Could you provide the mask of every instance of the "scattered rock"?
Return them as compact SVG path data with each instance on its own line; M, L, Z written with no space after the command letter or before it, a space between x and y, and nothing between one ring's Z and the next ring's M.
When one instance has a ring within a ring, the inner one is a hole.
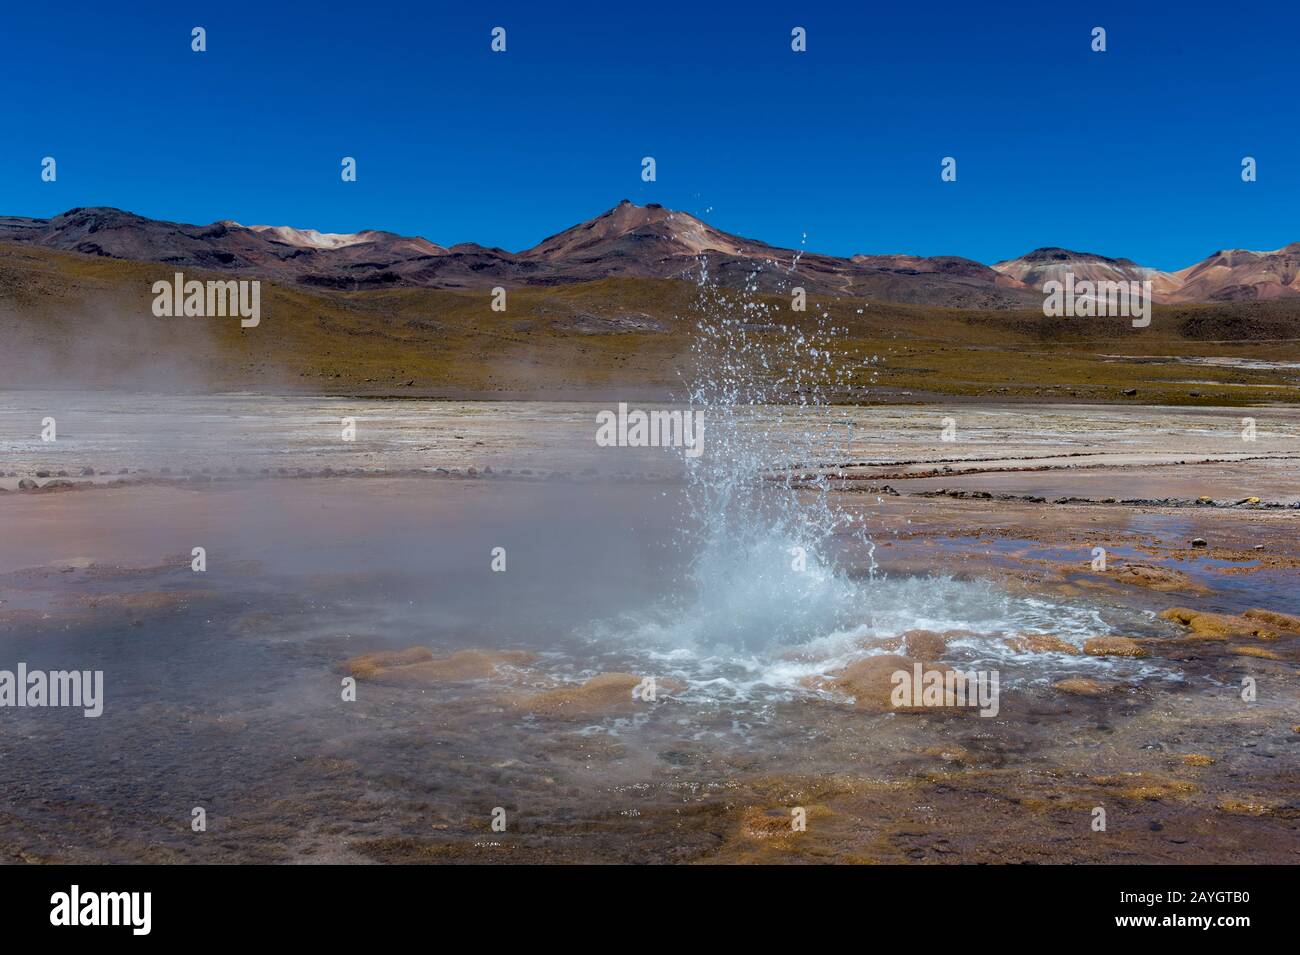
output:
M1038 653L1055 652L1073 655L1078 655L1082 652L1078 647L1058 636L1047 634L1024 633L1014 637L1003 640L1006 646L1016 652L1023 653Z
M1257 608L1252 608L1243 612L1242 617L1251 620L1257 621L1277 630L1287 632L1300 633L1300 617L1275 612Z
M1218 803L1216 808L1223 812L1238 815L1254 815L1261 816L1273 813L1278 808L1271 804L1230 797L1225 797Z
M754 840L764 840L787 837L794 838L802 834L792 826L793 817L790 808L783 807L779 808L748 807L742 812L741 823L741 834L746 838ZM830 814L826 808L821 806L805 807L805 819L811 819L823 817Z
M878 713L908 713L951 714L966 707L957 707L956 693L947 680L947 674L954 669L943 664L922 662L913 658L895 654L882 654L861 659L832 674L830 681L810 681L811 685L834 690L853 697L855 708ZM938 672L944 675L945 683L941 691L942 703L927 705L913 699L911 706L895 706L893 702L894 689L898 685L893 675L900 671L907 673L910 682L914 673L914 667L919 661L924 673Z
M412 647L401 651L382 651L357 656L345 662L344 666L350 674L358 679L366 680L375 678L381 670L431 660L435 657L427 647Z
M562 688L537 694L521 701L520 707L536 715L561 719L574 719L600 717L616 710L649 705L633 698L632 691L643 682L644 678L626 673L604 673L594 677L579 686ZM681 685L668 680L656 680L656 692L676 692L682 689Z
M1123 798L1159 801L1171 796L1188 794L1196 792L1198 787L1194 784L1185 780L1165 778L1139 772L1091 777L1089 781L1096 785L1114 790L1116 795Z
M1121 636L1101 636L1087 639L1083 647L1084 653L1094 656L1146 657L1147 653L1136 641L1130 638Z
M902 636L906 646L906 653L910 656L922 659L940 658L945 652L948 640L938 632L921 629L907 630Z
M892 709L891 696L894 685L891 678L894 672L900 670L911 672L914 660L894 653L865 657L832 674L830 681L815 681L825 688L837 690L853 697L855 707L880 712L888 712Z
M1076 677L1062 680L1053 684L1053 688L1072 695L1091 696L1100 696L1116 688L1114 684L1105 683L1090 678Z
M1177 569L1145 564L1126 563L1112 568L1111 575L1114 580L1120 583L1146 587L1153 590L1164 592L1178 590L1198 592L1209 592L1207 588L1195 582L1185 573Z
M1283 658L1278 654L1264 648L1248 645L1234 647L1231 652L1235 655L1241 655L1270 660L1280 660Z
M1203 548L1208 546L1206 540L1202 538L1194 538L1190 543L1193 548Z
M922 755L938 758L946 762L954 762L964 764L972 764L978 762L978 758L967 749L959 745L947 743L939 746L928 747L920 751Z
M181 591L146 591L107 593L82 593L66 598L68 604L87 608L93 611L134 615L158 612L184 610L193 602L211 599L214 595L212 591L185 590ZM87 558L77 558L52 565L61 567L64 572L86 571L95 565Z
M534 654L521 651L498 651L464 650L443 658L436 658L428 648L414 647L399 651L385 651L361 655L346 661L345 667L349 673L358 679L393 685L418 686L489 678L500 675L503 667L512 668L526 665L536 659Z
M1202 613L1184 608L1176 608L1165 610L1160 615L1163 619L1172 620L1190 628L1197 639L1224 639L1250 637L1269 640L1275 639L1277 635L1275 631L1264 626L1256 619L1249 619L1245 616L1211 613ZM1267 610L1255 612L1267 614Z
M1183 754L1178 757L1184 763L1191 766L1207 766L1212 765L1215 761L1211 757L1201 754Z
M903 647L903 636L893 637L874 637L861 640L858 646L868 650L881 650L891 653L900 653ZM793 654L787 657L791 659L804 658Z

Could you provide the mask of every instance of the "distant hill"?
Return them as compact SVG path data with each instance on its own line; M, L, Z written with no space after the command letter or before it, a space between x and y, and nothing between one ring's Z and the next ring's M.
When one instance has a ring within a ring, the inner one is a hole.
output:
M1274 252L1222 251L1189 268L1173 273L1146 268L1127 260L1049 247L989 267L958 256L860 255L844 258L782 248L723 232L687 213L623 201L611 209L518 253L466 243L445 247L420 238L373 230L341 235L285 226L245 225L226 220L204 226L154 220L109 207L76 208L50 219L0 217L0 239L90 255L241 273L287 283L343 290L407 288L473 289L549 285L625 277L701 280L728 287L783 293L798 285L811 293L879 301L966 308L1021 308L1041 303L1043 283L1072 271L1077 280L1150 280L1158 302L1208 302L1250 299L1268 300L1300 296L1300 242Z
M649 243L660 251L643 259L678 277L697 247L727 240L651 209L646 223L629 230L617 220L558 235L525 254L481 252L552 271L552 281L510 285L506 312L492 311L490 282L468 289L391 285L353 291L301 277L327 274L318 260L315 271L292 268L320 256L357 256L366 248L385 247L413 268L425 257L439 263L448 258L386 234L279 234L227 224L223 253L272 256L247 272L286 271L261 283L261 324L248 329L232 318L156 317L151 283L182 267L188 279L229 278L232 264L197 267L214 249L202 236L172 237L168 263L111 257L142 236L160 239L163 227L81 230L75 244L98 244L106 254L65 251L32 240L0 243L0 388L115 388L151 392L248 390L256 392L505 398L532 397L619 400L680 394L692 371L700 324L732 318L750 341L825 340L839 369L852 370L852 382L831 392L845 401L919 401L927 398L1215 404L1300 401L1300 309L1292 299L1156 306L1150 327L1139 329L1120 318L1046 318L1039 307L943 307L810 292L807 312L792 312L788 292L745 292L668 277L628 275L587 280L555 272L587 260L641 267L642 257L625 251ZM942 280L1012 281L969 260L889 258L879 269L914 290L941 286ZM771 375L789 371L777 362Z

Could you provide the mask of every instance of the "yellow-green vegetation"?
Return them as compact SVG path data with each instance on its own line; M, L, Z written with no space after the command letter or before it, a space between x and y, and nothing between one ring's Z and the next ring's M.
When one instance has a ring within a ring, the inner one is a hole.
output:
M262 283L261 325L242 330L237 319L153 317L151 285L172 275L170 267L69 253L16 244L0 244L0 332L6 345L0 368L6 385L226 390L464 397L593 397L611 393L649 398L681 391L698 320L720 316L714 297L740 302L739 291L707 292L687 282L628 278L510 289L506 312L492 312L490 291L421 289L339 292ZM1150 328L1133 329L1127 319L1049 319L1034 311L983 311L868 302L852 299L811 299L805 313L791 313L787 296L750 296L767 305L773 323L842 329L833 344L857 385L837 395L845 401L923 401L938 394L974 398L1230 405L1300 401L1300 370L1191 364L1186 359L1211 357L1270 362L1300 362L1300 303L1254 302L1156 307ZM756 323L751 336L780 335L781 331ZM186 278L225 278L231 274L186 271Z

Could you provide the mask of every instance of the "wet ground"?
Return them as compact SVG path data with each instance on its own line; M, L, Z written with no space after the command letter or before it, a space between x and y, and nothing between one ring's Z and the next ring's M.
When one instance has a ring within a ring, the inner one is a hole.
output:
M260 395L179 396L23 391L0 393L0 489L14 490L21 479L106 483L332 472L394 473L418 469L519 471L655 475L673 474L677 464L659 448L619 448L615 454L594 445L595 414L606 406L576 402L496 402L284 397ZM1176 475L1195 482L1239 473L1269 481L1267 500L1300 501L1300 421L1291 408L1187 408L955 403L951 406L775 407L754 412L737 426L772 439L774 465L780 463L782 434L820 432L835 454L783 464L840 468L851 477L895 479L1023 473L1030 482L1067 471L1069 480L1118 481L1110 496L1166 497L1165 482ZM56 441L41 440L45 420L53 418ZM715 424L706 421L704 444L710 446ZM345 419L355 427L351 440L343 440ZM1242 490L1231 480L1229 494Z
M744 549L704 587L689 576L681 485L650 455L613 468L553 436L585 427L580 411L531 406L464 424L461 410L427 423L427 436L393 460L371 447L370 475L288 476L329 466L305 440L272 468L273 439L248 456L233 450L247 430L222 413L210 427L231 453L168 418L175 439L114 459L120 415L84 423L103 444L10 450L0 467L44 486L62 469L96 487L0 494L0 668L104 670L105 714L89 720L77 709L0 709L0 857L9 861L1290 862L1298 855L1300 708L1296 511L1285 506L1298 481L1287 451L1233 463L1219 447L1201 449L1215 464L1164 465L1157 497L1222 498L1223 507L1126 504L1129 461L1106 468L900 477L913 461L957 458L940 443L893 439L893 461L862 454L857 476L830 497L869 530L870 544L845 528L821 556L839 572L791 572L784 549ZM944 706L902 712L881 704L870 660L999 672L998 714ZM1045 426L1070 445L1106 446L1114 413L1071 417L1056 407ZM930 496L937 488L1046 497L1045 501ZM1178 437L1163 433L1126 454L1171 454ZM106 487L100 472L124 467L133 483ZM445 454L462 440L482 440L488 451ZM631 694L649 676L658 682L653 701ZM205 547L207 570L191 570L192 547ZM1156 430L1126 409L1124 428ZM194 808L206 811L206 832L191 829ZM1117 503L1051 504L1056 496ZM1011 454L990 429L996 455Z

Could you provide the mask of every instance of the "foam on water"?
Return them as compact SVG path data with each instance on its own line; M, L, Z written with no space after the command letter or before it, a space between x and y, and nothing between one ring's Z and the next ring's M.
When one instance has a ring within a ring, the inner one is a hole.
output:
M895 637L911 629L971 632L950 640L951 660L967 667L1010 666L1032 683L1064 670L1108 672L1146 678L1155 672L1140 661L1047 653L1021 654L1008 648L1002 638L1025 632L1053 633L1080 647L1085 638L1112 630L1097 608L1009 594L987 581L959 581L947 576L851 578L824 567L814 580L785 583L781 573L747 576L738 571L711 582L709 589L688 594L687 599L633 611L585 630L593 658L607 657L607 669L634 661L643 670L689 683L696 698L753 700L809 694L806 679L834 671L863 656L889 651L868 646L872 639ZM1019 678L1011 676L1003 685L1013 685Z

